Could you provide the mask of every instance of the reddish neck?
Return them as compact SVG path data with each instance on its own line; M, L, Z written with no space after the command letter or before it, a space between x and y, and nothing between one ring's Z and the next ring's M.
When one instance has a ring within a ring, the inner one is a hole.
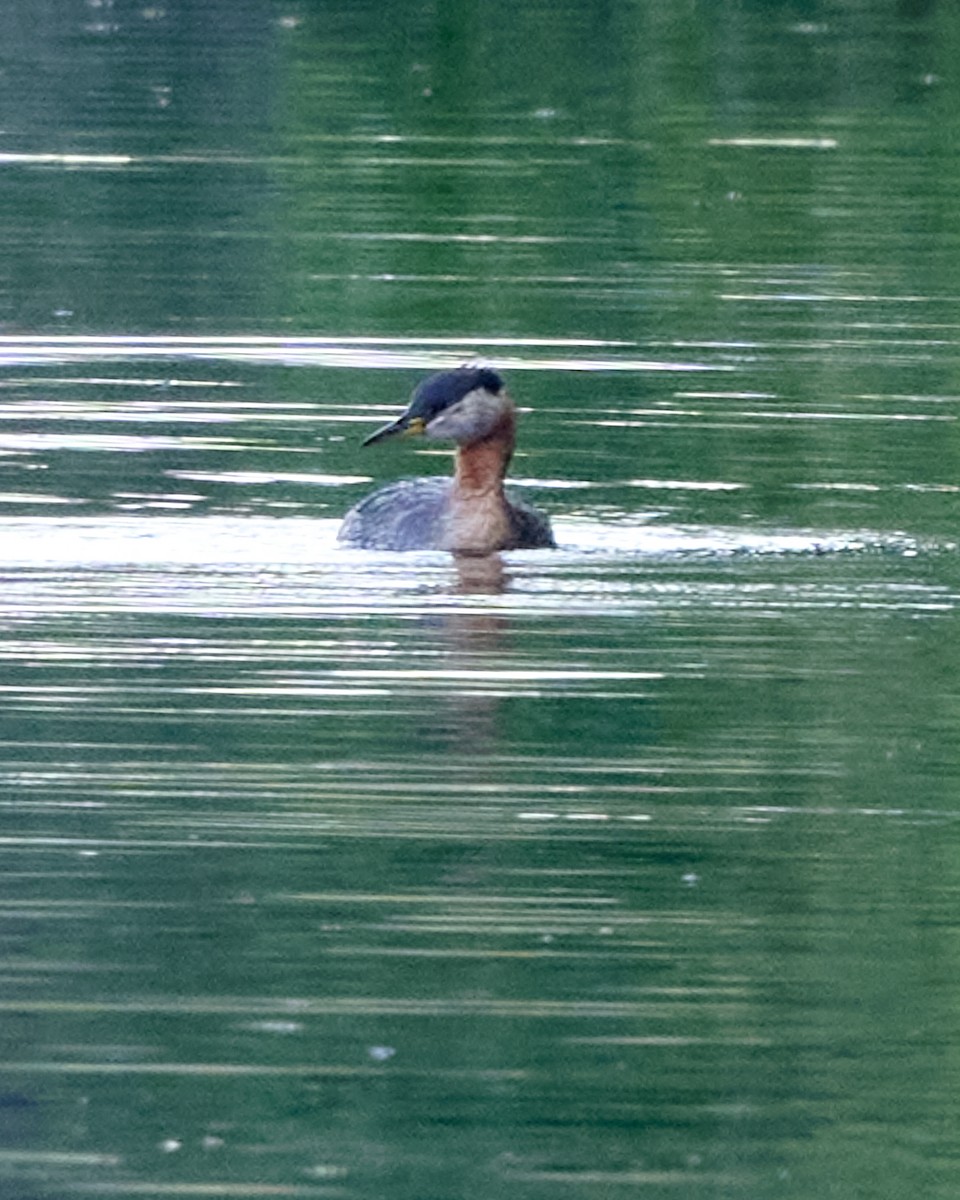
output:
M515 419L513 412L506 412L494 430L484 439L458 448L455 467L454 490L462 497L479 497L501 492L504 478L514 449Z

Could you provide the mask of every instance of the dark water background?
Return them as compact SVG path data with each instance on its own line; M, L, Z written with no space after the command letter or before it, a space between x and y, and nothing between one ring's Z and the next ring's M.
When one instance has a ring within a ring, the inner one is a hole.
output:
M957 1197L960 1153L960 715L957 534L960 287L960 10L937 1L508 3L9 1L0 11L0 1175L4 1200L123 1196L341 1197L347 1200ZM335 547L337 520L375 481L449 469L445 449L359 445L425 372L477 354L501 368L525 411L514 478L553 519L561 549L459 566L443 555L374 555Z

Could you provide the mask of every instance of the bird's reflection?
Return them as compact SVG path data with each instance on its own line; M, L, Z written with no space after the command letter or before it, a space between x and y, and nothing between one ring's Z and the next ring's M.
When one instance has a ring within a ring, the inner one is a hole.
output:
M508 589L510 579L500 554L482 555L459 554L454 557L454 563L456 578L454 590L459 594L501 594Z

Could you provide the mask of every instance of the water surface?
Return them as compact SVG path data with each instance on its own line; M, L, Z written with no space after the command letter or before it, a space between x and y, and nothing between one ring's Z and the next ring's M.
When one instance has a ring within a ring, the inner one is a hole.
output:
M343 7L236 3L3 8L0 316L0 1180L16 1200L85 1195L374 1198L954 1196L960 746L956 729L957 522L956 16L943 4L620 6ZM450 469L443 446L359 447L427 372L477 356L502 369L523 411L514 481L554 522L559 548L482 562L342 550L334 539L342 513L379 481Z

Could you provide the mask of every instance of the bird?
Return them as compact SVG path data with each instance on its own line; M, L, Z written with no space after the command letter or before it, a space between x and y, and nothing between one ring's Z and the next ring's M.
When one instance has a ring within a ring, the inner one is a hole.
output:
M365 438L364 447L393 437L419 435L457 443L454 477L433 476L399 480L373 492L347 511L337 539L344 546L377 550L441 550L463 555L491 555L502 550L556 548L548 517L509 493L503 483L515 445L516 408L500 375L490 367L466 365L431 375L417 386L404 413Z

